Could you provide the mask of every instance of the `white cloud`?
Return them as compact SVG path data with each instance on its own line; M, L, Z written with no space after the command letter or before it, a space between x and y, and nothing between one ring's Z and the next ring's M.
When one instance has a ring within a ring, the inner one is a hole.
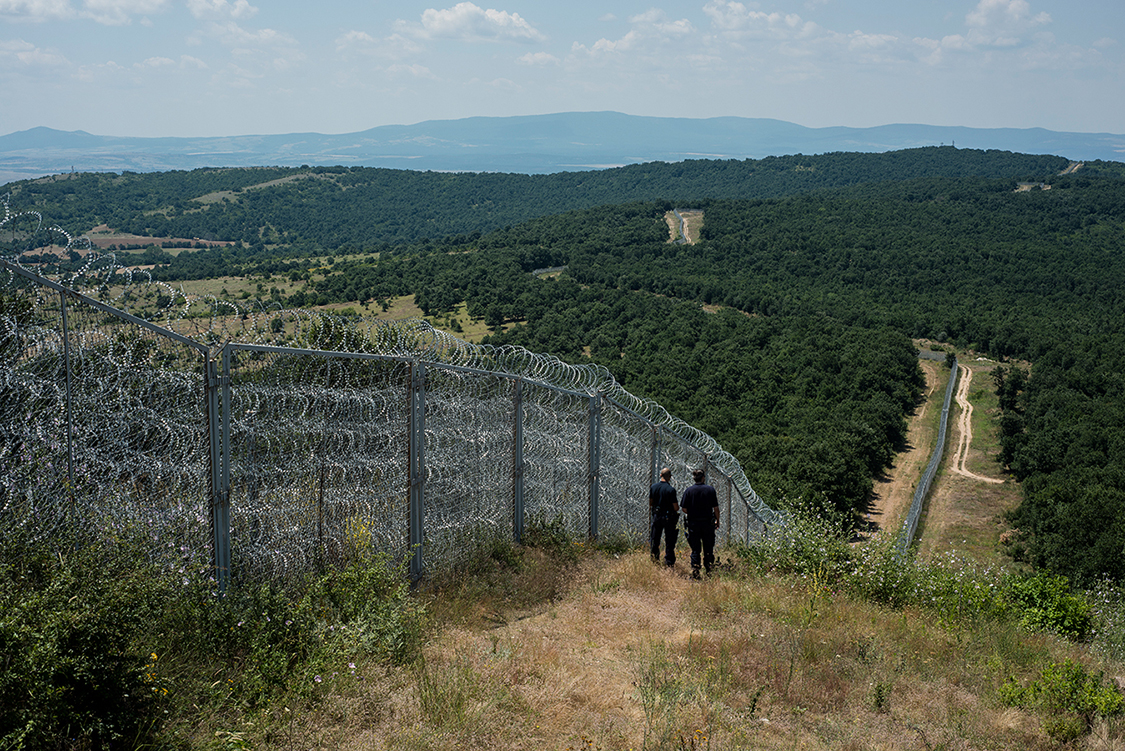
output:
M133 16L149 14L164 10L168 4L167 0L84 0L80 15L105 25L124 25L130 23Z
M258 12L258 8L249 4L248 0L236 0L232 3L227 0L188 0L187 7L195 18L211 20L228 18L239 19L249 18Z
M0 0L0 17L10 20L38 22L79 18L87 18L104 25L124 25L130 23L134 17L159 12L168 7L168 0L83 0L78 8L69 0Z
M1002 47L1009 47L1018 45L1029 31L1036 27L1051 23L1051 16L1046 13L1033 14L1027 0L980 0L978 6L966 16L966 23L969 28L969 39L973 44Z
M459 39L471 41L542 41L547 38L518 14L492 9L483 9L471 2L461 2L451 8L442 10L428 9L423 12L420 26L402 26L419 37L428 38Z
M376 38L364 31L352 30L337 37L335 44L337 52L377 56L392 60L401 60L407 57L421 53L424 49L417 41L397 33L382 39Z
M226 22L211 22L205 25L204 30L205 34L229 46L256 46L296 45L296 40L286 33L267 28L250 32L231 20Z
M176 62L170 58L162 57L151 57L135 65L135 67L142 68L167 68L176 66Z
M56 52L42 49L21 39L0 41L0 64L6 67L23 67L30 68L55 67L69 65L69 61L62 55Z
M642 38L636 30L631 30L619 40L600 39L588 48L582 44L575 42L572 47L572 52L578 54L597 55L628 52L636 47Z
M653 9L644 13L630 17L629 21L644 30L653 34L671 37L682 37L693 32L694 28L688 19L670 21L663 11Z
M1022 50L1023 59L1015 63L1024 67L1051 67L1050 60L1071 66L1076 58L1093 62L1087 55L1072 50L1068 51L1057 45L1052 34L1035 30L1053 21L1048 13L1033 13L1027 0L980 0L975 9L965 16L966 33L946 36L939 40L916 38L912 42L924 51L920 59L929 66L947 62L951 55L969 55L1007 50ZM995 65L999 60L991 57L989 64Z
M546 52L538 52L534 53L528 53L518 58L517 61L522 64L531 66L556 65L560 63L559 58Z
M589 47L577 42L572 45L572 53L590 56L614 54L651 52L662 48L673 40L680 41L690 39L697 31L687 19L669 20L663 11L655 9L630 17L629 22L634 26L627 33L617 40L602 38Z
M710 17L715 28L728 35L741 37L745 36L753 38L794 38L811 35L819 28L815 23L805 22L798 14L767 13L749 9L743 3L732 0L713 0L703 7L704 13Z
M69 0L0 0L0 17L8 20L38 22L71 18L76 14Z
M352 48L367 48L378 44L379 41L366 32L353 30L340 35L336 40L336 49L341 50Z
M402 64L395 64L386 69L388 74L403 76L407 76L415 78L437 80L437 76L432 73L427 67L419 64L408 65Z

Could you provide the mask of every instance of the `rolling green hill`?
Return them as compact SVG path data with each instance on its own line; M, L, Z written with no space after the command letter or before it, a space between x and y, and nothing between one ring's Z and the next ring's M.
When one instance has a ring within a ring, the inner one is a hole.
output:
M153 275L171 281L230 275L290 281L272 302L296 306L383 301L411 294L424 313L457 329L466 314L492 329L490 340L602 363L631 391L653 398L717 438L743 462L751 481L774 504L816 508L850 527L871 490L871 478L889 462L919 387L909 339L929 338L998 358L1031 361L1030 374L1013 366L996 377L1003 390L1003 463L1026 488L1012 555L1083 580L1125 576L1125 406L1125 167L1100 161L1072 171L1063 159L941 147L890 153L649 164L598 172L549 175L451 174L339 168L214 170L146 175L84 175L17 185L10 200L74 231L104 223L136 233L236 241L236 245L169 256L150 251L135 260L159 263ZM694 245L670 244L664 214L673 205L704 210L703 238ZM545 279L529 272L549 267L566 269Z
M936 147L880 154L841 154L777 157L756 160L656 162L594 172L568 172L545 175L423 172L355 167L202 169L186 172L65 175L9 185L14 205L39 211L59 225L79 234L101 224L138 235L234 240L250 245L275 242L312 244L327 250L372 250L384 245L487 232L538 217L577 209L642 200L693 202L723 198L769 198L866 183L892 181L928 176L1046 180L1067 167L1066 158Z

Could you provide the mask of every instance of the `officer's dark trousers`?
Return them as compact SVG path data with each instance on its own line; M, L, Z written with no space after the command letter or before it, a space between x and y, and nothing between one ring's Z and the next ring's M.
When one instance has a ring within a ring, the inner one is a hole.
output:
M665 537L665 546L666 550L664 558L665 564L670 567L676 563L675 548L678 536L678 529L677 525L678 515L671 513L666 513L653 512L651 516L650 536L651 556L654 562L660 561L660 553L661 537Z
M687 539L691 552L690 560L692 569L695 573L699 571L701 564L707 572L711 571L714 564L715 529L713 520L709 520L696 524L688 524Z

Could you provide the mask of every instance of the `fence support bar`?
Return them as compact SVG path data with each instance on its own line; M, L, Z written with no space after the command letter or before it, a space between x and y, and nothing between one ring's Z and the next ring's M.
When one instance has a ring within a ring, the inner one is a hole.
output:
M229 417L220 413L220 379L217 364L213 358L207 357L204 363L209 445L209 459L211 467L211 520L213 539L213 558L216 581L220 594L225 592L229 583L231 571L229 494L224 488L224 476L229 477L224 471L226 452L221 432L229 436ZM229 373L229 357L224 349L223 357L224 371ZM229 388L222 400L227 408L225 412L229 414ZM222 420L224 431L220 426Z
M425 365L420 361L414 361L411 366L409 390L409 493L409 522L410 572L412 579L416 581L421 578L424 567L424 552L423 548L424 534L425 461Z
M600 465L601 411L601 395L594 395L589 398L588 474L589 514L589 535L590 539L597 539L599 532L599 503L600 487L599 483Z
M513 421L513 455L512 459L513 487L513 539L517 545L522 543L522 537L524 526L524 462L523 451L524 447L523 424L523 379L516 379L514 388Z

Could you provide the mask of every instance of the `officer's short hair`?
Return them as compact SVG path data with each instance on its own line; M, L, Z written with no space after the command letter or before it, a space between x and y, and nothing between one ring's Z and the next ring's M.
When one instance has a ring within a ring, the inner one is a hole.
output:
M692 474L694 481L698 483L703 481L706 477L706 473L704 469L695 469Z

